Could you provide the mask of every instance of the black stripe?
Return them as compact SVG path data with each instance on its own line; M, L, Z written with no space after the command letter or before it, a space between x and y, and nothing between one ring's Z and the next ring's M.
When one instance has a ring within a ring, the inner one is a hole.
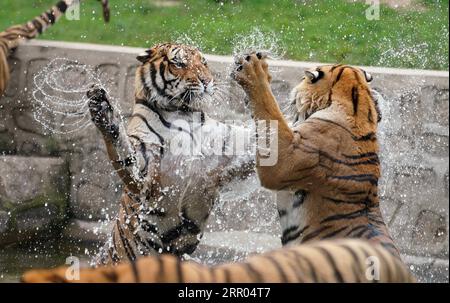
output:
M299 262L304 261L307 265L309 269L309 271L312 277L314 283L318 283L319 281L318 275L317 275L315 266L314 265L307 257L302 255L297 252L296 251L297 258L301 261Z
M224 268L221 270L223 270L225 278L225 283L229 283L232 282L231 279L231 274L228 268Z
M163 247L158 243L154 241L150 238L146 238L145 240L140 237L138 233L137 233L133 236L135 236L136 240L148 250L148 252L151 252L152 250L157 253L161 253L159 252L163 250ZM149 254L144 254L147 255Z
M357 114L359 99L359 93L357 87L353 87L352 90L352 100L354 112L354 116L355 115Z
M364 233L367 231L367 225L360 225L353 228L349 231L347 232L346 237L350 237L349 236L358 238ZM354 235L353 234L357 231L361 231L358 234Z
M135 283L140 283L139 272L137 265L137 262L133 260L132 262L131 260L131 266L135 282L134 280Z
M160 88L157 83L156 81L156 77L157 71L156 67L154 63L151 63L150 66L150 74L152 83L154 87L160 96L167 97L167 95L165 92L164 88ZM161 64L162 66L162 63Z
M120 222L119 220L116 220L116 226L119 233L119 238L121 239L124 249L129 260L130 261L132 261L136 259L136 257L127 238L124 236L123 231L121 227Z
M114 261L113 262L117 263L119 262L121 258L118 255L117 251L116 234L115 232L116 228L114 228L114 231L112 235L112 240L113 244L114 254L117 258L112 260Z
M399 253L397 248L394 244L386 242L380 242L380 246L381 245L392 254L397 258ZM391 252L393 251L394 253Z
M150 89L147 84L145 76L145 72L144 67L145 66L141 67L140 72L139 70L140 74L141 82L143 86L144 92L146 97L150 97Z
M242 265L245 269L246 271L249 275L251 279L251 283L262 283L264 280L263 276L250 264L248 263L243 263Z
M138 104L142 105L148 108L156 114L161 122L165 127L170 129L172 128L172 124L166 120L158 110L154 107L152 103L142 99L136 99L135 103Z
M293 226L291 226L283 230L282 238L286 237L289 234L297 230L300 227L297 225Z
M296 192L294 196L294 201L292 206L293 208L297 208L301 206L304 202L307 196L306 191L302 190L300 190Z
M367 152L369 153L364 153L356 155L349 155L343 154L343 156L349 159L353 159L354 160L368 157L372 157L378 159L378 154L374 152Z
M345 245L341 245L341 249L342 248L348 252L352 258L352 263L351 261L352 266L352 270L355 277L355 281L356 283L360 283L361 282L360 275L360 270L355 266L360 263L357 255L353 249L344 244Z
M175 266L176 274L178 282L179 283L184 283L184 279L183 270L182 266L183 266L182 262L178 259L177 258Z
M159 217L166 217L167 215L167 213L162 211L162 210L155 208L152 209L147 212L148 215L151 215Z
M326 119L315 117L313 117L306 121L302 123L308 123L312 121L313 120L317 120L328 123L332 124L339 127L349 133L354 141L372 141L376 140L376 134L372 132L370 132L366 134L361 136L357 136L355 135L349 130L343 126L333 121Z
M31 21L34 26L37 30L39 34L42 34L43 30L43 26L42 26L41 22L40 22L36 19L34 19Z
M56 19L55 18L53 11L48 11L45 13L50 23L50 24L54 24Z
M323 200L331 202L335 204L353 204L355 205L362 204L366 205L366 202L364 201L349 201L337 199L332 198L328 197L323 197Z
M342 75L344 71L347 67L345 65L343 68L339 70L338 74L333 84L333 86L338 82L339 82Z
M321 156L322 156L335 163L336 163L349 166L368 165L378 165L380 164L378 156L374 157L375 156L372 156L368 159L358 162L349 162L342 160L338 159L323 151L313 147L301 141L300 145L309 149L311 150L307 150L301 149L305 152L310 153L317 153ZM360 158L364 158L366 157L362 157Z
M278 262L278 260L277 260L271 256L267 256L269 255L266 256L263 258L269 261L269 262L273 264L273 265L276 269L281 279L281 283L286 283L288 282L288 278L282 267Z
M181 236L183 229L183 224L180 224L175 227L170 229L166 232L161 235L161 239L163 243L169 243Z
M299 238L309 227L310 226L305 226L305 227L298 231L290 235L288 234L284 235L281 239L282 244L283 246Z
M341 228L336 230L321 237L323 239L331 238L335 236L344 230L348 228L349 227L345 226Z
M287 215L287 211L283 209L278 209L278 213L280 218L283 217Z
M324 219L320 222L321 224L332 221L345 220L358 218L367 215L367 208L362 208L364 209L357 210L357 211L345 214L338 214L330 216Z
M186 130L181 127L173 127L173 124L166 120L153 104L144 100L140 99L136 99L136 104L139 104L144 106L148 108L155 113L158 117L160 121L166 128L171 129L175 129L181 132L184 132L190 135L191 138L194 142L194 137L192 133L188 130Z
M194 221L187 217L186 213L184 212L181 217L181 223L173 228L169 230L162 235L161 236L163 243L169 243L173 241L179 237L184 233L193 234L197 234L201 233L201 229Z
M333 257L328 251L327 249L320 247L317 248L317 249L322 252L323 256L324 254L326 258L330 264L334 272L334 275L338 283L343 283L344 281L344 280L339 270Z
M136 113L137 114L133 114L132 117L137 117L141 119L145 123L149 130L157 136L161 144L164 145L164 138L157 132L152 128L147 120L143 115Z
M157 277L159 277L160 281L164 281L165 268L165 264L162 258L161 257L157 257L158 271Z
M333 176L327 177L331 179L345 180L357 182L368 182L375 186L378 186L378 177L377 177L372 174L358 174L360 175L355 175L337 176Z
M59 1L56 5L56 6L61 13L65 13L68 7L66 3L64 2L66 1Z
M111 268L111 271L99 271L99 273L105 277L108 282L116 283L117 282L119 277L118 276L116 272L115 273L115 268Z
M148 220L139 218L139 216L138 215L138 219L141 227L144 231L152 233L157 235L158 233L158 229L157 225L150 223Z
M303 237L301 242L303 243L310 240L315 238L316 237L322 232L326 230L331 228L333 226L324 226L311 233L306 235Z

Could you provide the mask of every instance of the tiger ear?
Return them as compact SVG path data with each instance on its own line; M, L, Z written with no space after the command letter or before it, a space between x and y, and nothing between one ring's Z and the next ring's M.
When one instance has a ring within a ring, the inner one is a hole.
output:
M364 70L364 74L367 82L369 83L373 80L373 76L369 73L365 71Z
M319 72L317 71L307 71L309 70L305 71L305 75L312 81L314 81L318 79L319 77Z
M311 83L314 83L321 79L324 75L324 72L319 70L311 71L306 70L305 73L306 76L309 80L310 78Z
M143 63L147 62L150 58L152 53L152 51L153 50L149 49L144 52L140 54L136 57L137 60Z

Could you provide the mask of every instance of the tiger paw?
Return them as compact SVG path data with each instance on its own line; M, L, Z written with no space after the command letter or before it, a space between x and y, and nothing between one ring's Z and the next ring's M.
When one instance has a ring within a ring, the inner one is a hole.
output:
M268 69L268 65L266 60L268 57L267 53L261 52L256 52L242 57L235 61L235 69L232 74L232 77L248 92L252 90L264 88L268 88L272 79Z
M97 127L102 133L102 134L110 137L117 140L119 127L113 123L114 115L113 109L106 95L106 91L102 88L94 86L87 92L87 96L89 99L89 108L92 120Z

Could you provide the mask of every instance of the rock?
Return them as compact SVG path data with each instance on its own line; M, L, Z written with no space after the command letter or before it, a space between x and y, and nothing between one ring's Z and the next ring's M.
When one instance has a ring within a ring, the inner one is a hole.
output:
M407 265L411 271L417 278L418 282L425 283L433 283L437 282L444 283L449 283L449 260L433 258L410 256L406 255L401 257Z
M0 233L4 233L7 230L10 217L10 215L5 211L0 211Z
M112 230L114 221L101 221L97 222L80 220L76 219L71 219L65 227L63 234L67 237L73 239L80 240L84 242L99 242L103 243L106 241Z
M22 157L12 156L1 156L0 162L0 202L0 246L34 238L44 235L48 235L47 231L59 225L65 217L68 197L68 176L65 163L62 159L56 158Z

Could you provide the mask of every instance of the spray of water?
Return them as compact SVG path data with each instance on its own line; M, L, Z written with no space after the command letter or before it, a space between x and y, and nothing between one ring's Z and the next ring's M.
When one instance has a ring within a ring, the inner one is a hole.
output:
M32 95L34 100L34 117L43 127L47 131L51 134L62 135L68 135L79 131L90 125L90 116L88 106L89 100L86 95L87 91L94 85L105 87L98 75L93 68L77 61L62 58L58 58L53 60L40 71L34 78L34 87ZM117 103L113 106L117 109Z

